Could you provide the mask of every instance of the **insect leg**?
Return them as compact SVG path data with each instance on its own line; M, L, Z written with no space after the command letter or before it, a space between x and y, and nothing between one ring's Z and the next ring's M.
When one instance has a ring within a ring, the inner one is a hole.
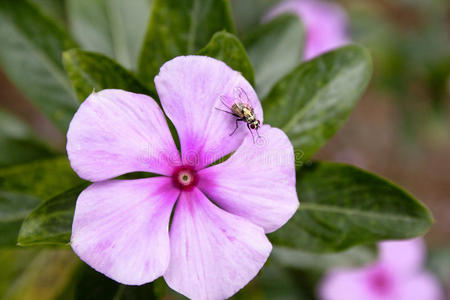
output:
M249 130L252 136L253 142L255 145L255 139L252 131L249 124L247 122L247 127Z
M236 120L236 126L232 133L228 135L231 136L235 133L239 126L238 127L238 123L239 121L243 121L245 120L239 118L237 119Z
M223 99L224 99L224 96L220 96L220 100L222 104L230 110L232 110L232 108L227 105Z
M230 114L237 117L236 114L232 113L233 112L228 111L215 107L215 109L216 109L223 112Z
M256 131L258 138L262 138L261 137L259 134L259 133L257 128Z

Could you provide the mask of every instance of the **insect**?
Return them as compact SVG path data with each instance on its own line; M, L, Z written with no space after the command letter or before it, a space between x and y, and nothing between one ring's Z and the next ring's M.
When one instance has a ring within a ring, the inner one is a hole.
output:
M215 108L232 115L236 117L236 126L232 133L230 133L230 136L235 133L239 126L238 122L246 122L247 127L252 135L254 143L255 142L254 137L252 130L255 130L258 136L259 137L258 130L260 126L260 122L255 115L254 110L250 103L249 99L246 93L242 88L239 87L234 89L237 96L234 102L230 108L224 101L224 96L221 96L221 101L223 105L227 107L230 111L223 110L219 108Z

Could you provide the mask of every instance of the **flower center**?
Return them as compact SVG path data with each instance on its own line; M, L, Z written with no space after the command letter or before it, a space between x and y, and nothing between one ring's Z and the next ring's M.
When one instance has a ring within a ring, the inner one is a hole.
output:
M191 167L187 166L183 166L176 169L172 176L174 185L179 188L183 190L189 190L193 188L196 184L197 182L197 178L195 170Z
M392 289L392 278L387 273L382 270L378 270L371 274L369 281L370 286L373 292L380 295L386 295L390 293Z

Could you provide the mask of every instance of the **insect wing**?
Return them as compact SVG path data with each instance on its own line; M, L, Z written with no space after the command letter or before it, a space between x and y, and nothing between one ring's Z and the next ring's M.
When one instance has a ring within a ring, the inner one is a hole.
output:
M243 88L239 87L235 87L234 89L234 93L237 100L238 98L238 102L244 103L251 107L251 104L247 94Z
M234 104L234 100L230 97L226 96L220 96L220 100L222 104L223 105L231 111L232 111L232 105Z

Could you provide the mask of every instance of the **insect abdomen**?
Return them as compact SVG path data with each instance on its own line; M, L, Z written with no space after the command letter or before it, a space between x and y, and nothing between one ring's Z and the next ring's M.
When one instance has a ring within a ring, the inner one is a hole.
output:
M244 115L243 109L242 107L235 103L234 103L231 108L231 109L233 113L241 118L245 118L245 113Z

